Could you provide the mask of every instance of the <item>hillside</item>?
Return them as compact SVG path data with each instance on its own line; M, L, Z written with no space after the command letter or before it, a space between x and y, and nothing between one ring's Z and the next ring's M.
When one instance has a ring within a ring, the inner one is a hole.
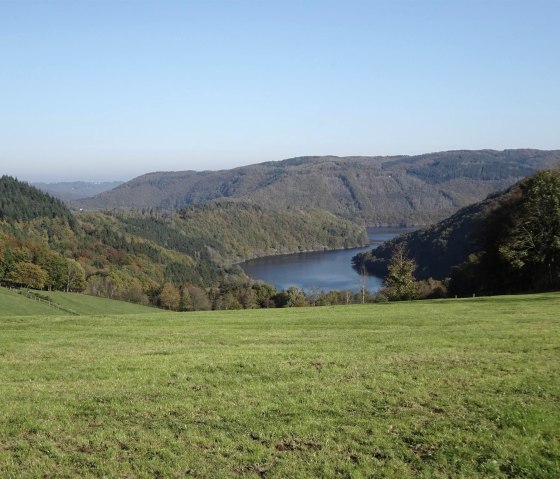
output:
M425 224L444 218L464 206L482 199L490 193L507 187L537 170L560 162L560 151L519 150L452 151L413 156L381 157L304 157L252 165L223 171L204 171L160 172L143 175L95 197L75 202L75 206L86 209L137 208L152 208L175 209L187 205L204 203L221 198L241 199L268 209L284 209L290 207L309 207L327 210L333 214L369 225Z
M0 477L92 478L96 477L301 478L333 477L436 478L557 479L560 475L560 418L558 411L560 355L559 294L474 299L394 303L396 304L242 311L144 314L129 316L0 317Z
M362 227L322 210L301 207L282 210L268 210L250 203L223 200L204 205L193 205L174 212L150 211L77 212L73 214L61 201L31 186L5 176L0 183L3 195L0 199L0 284L50 290L83 291L92 295L178 309L253 307L270 303L269 299L277 293L272 289L255 287L235 263L260 256L303 251L353 247L368 244L367 236ZM164 288L169 294L167 303L161 300ZM212 303L206 296L212 287ZM180 295L181 302L172 299ZM203 299L196 302L191 296Z
M93 182L76 181L72 182L57 182L49 183L41 182L33 183L32 185L41 190L61 200L70 201L91 197L101 193L115 188L122 184L122 181L98 182Z
M121 315L134 314L157 314L159 310L141 305L120 301L74 293L56 292L33 291L28 294L24 291L14 290L0 287L0 317L29 316L55 316L98 315L117 314Z
M51 218L59 218L63 221L69 224L73 224L73 217L71 213L62 201L51 196L24 182L21 182L11 177L5 175L0 178L0 220L11 221L27 221L42 217Z
M365 267L370 273L384 276L391 257L398 245L405 244L408 254L418 265L415 274L418 279L432 278L441 279L451 277L451 289L457 293L476 293L489 294L530 291L557 290L560 286L560 169L540 172L499 193L494 194L482 201L459 210L456 214L434 225L398 237L378 247L373 251L359 254L352 259L357 268Z

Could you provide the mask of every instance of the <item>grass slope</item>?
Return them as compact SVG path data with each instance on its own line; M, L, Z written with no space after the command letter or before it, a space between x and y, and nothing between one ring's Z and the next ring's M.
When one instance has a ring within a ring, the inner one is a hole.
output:
M75 312L81 315L132 314L157 314L160 310L126 302L74 293L40 291L41 296L47 296L55 303L61 307ZM31 316L36 315L59 316L70 314L46 303L34 300L17 293L18 291L0 287L0 317L15 316Z
M129 317L1 318L0 330L0 477L249 477L500 478L555 478L560 476L560 381L558 377L560 358L560 294L359 306L223 312L175 313Z
M0 317L7 316L21 315L22 316L45 315L58 315L62 312L48 305L25 297L19 294L14 290L0 287Z
M112 300L107 298L91 296L77 293L69 293L55 291L46 293L52 300L64 307L72 310L84 315L129 314L157 314L161 311L154 308L131 303L123 301Z

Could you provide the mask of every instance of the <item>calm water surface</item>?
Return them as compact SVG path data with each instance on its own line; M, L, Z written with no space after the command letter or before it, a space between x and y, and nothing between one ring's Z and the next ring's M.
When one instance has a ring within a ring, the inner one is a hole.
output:
M361 287L359 274L352 268L351 259L357 253L367 251L398 235L413 230L409 228L368 228L368 233L371 243L366 247L335 251L302 253L265 257L245 262L240 265L247 275L257 280L261 280L273 285L279 290L294 286L308 291L348 290L359 291ZM382 278L368 275L366 288L371 291L378 291L382 285Z

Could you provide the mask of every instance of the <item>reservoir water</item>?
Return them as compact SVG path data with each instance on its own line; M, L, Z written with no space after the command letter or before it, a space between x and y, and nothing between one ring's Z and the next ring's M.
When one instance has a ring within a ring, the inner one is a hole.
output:
M309 252L265 257L245 262L240 265L247 275L256 280L260 280L273 285L279 290L294 286L303 289L307 292L314 291L345 290L359 291L361 289L360 276L352 267L351 260L354 255L360 252L368 251L400 234L414 230L410 228L367 228L370 245L366 247L322 252ZM366 279L366 288L370 291L378 291L382 286L382 278L369 275Z

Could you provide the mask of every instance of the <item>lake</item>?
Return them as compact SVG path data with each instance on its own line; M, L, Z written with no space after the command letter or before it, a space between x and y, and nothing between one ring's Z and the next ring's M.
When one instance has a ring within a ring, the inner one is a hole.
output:
M256 280L260 280L273 285L279 290L294 286L303 289L307 292L313 291L346 290L359 291L361 287L359 274L352 267L351 260L353 256L360 252L368 251L400 234L414 230L410 228L367 228L370 244L366 247L332 251L299 253L264 257L239 264L246 274ZM378 291L382 286L382 278L369 275L366 279L366 288L370 291Z

